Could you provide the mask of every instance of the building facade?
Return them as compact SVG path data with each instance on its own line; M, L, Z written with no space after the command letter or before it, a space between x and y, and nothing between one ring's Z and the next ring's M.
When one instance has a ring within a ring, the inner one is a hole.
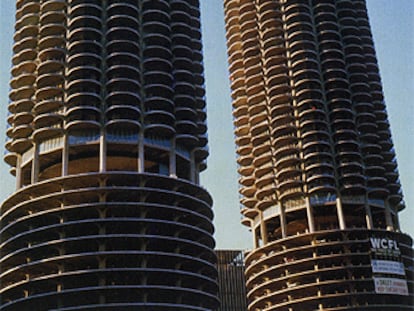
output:
M11 79L11 85L5 161L11 166L11 173L16 176L16 190L1 206L0 310L214 310L218 305L211 200L207 191L199 186L199 173L206 168L207 144L199 0L104 0L17 0Z
M217 258L217 263L218 277L219 291L220 307L218 311L247 311L247 304L244 273L244 253L240 250L216 250Z
M230 75L239 170L243 223L251 228L254 243L252 251L245 257L248 310L411 310L413 302L413 264L412 239L400 231L398 214L404 207L395 157L365 1L360 0L224 0Z

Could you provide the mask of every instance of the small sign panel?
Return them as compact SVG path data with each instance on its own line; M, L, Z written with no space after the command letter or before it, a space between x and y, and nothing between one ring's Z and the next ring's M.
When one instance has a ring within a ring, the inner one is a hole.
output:
M405 272L403 263L402 262L387 260L375 260L373 259L371 263L372 263L372 269L373 273L378 273L393 274L398 275L405 276Z
M388 294L399 295L408 296L408 292L407 281L403 279L393 278L378 277L374 277L375 291L376 293L381 294Z

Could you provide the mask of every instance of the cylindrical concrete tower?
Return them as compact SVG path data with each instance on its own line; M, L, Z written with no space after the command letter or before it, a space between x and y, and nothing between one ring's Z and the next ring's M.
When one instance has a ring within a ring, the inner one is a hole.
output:
M399 231L398 214L404 207L376 57L364 0L224 0L236 140L238 157L243 223L251 228L254 244L253 250L246 256L246 277L249 305L249 310L409 310L413 300L413 272L412 239Z
M206 121L200 25L199 0L17 0L10 99L5 161L12 167L11 171L16 177L16 192L5 201L1 208L0 310L214 310L218 304L211 203L211 197L199 184L199 172L204 169L207 155Z

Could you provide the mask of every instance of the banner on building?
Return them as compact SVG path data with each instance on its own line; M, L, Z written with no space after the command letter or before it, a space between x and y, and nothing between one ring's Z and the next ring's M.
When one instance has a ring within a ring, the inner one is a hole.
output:
M375 291L376 293L381 294L388 294L399 295L408 296L408 292L407 281L403 279L394 278L378 277L374 277Z
M373 259L371 262L372 266L372 269L373 273L378 273L393 274L398 275L405 276L405 272L403 263L402 262L387 260L377 260Z

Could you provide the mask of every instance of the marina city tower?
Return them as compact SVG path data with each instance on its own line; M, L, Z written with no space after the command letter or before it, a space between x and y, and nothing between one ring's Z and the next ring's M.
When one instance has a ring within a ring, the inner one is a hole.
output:
M284 311L323 310L411 310L413 302L413 274L412 239L400 231L398 214L404 207L393 147L365 0L225 0L224 5L234 121L238 159L243 223L250 228L253 236L253 248L245 257L248 306L249 311L270 310Z
M11 78L11 85L5 160L16 178L16 190L1 206L0 310L186 310L190 311L213 310L218 306L211 203L211 197L199 184L199 173L206 168L207 146L205 100L201 44L199 0L17 0Z

